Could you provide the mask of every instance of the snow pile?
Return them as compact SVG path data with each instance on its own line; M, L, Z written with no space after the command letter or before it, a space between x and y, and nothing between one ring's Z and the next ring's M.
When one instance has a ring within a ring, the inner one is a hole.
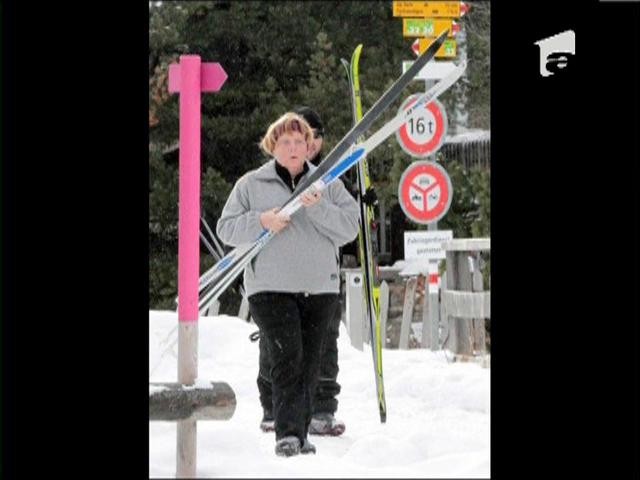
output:
M256 383L258 364L258 344L249 341L248 336L258 328L238 318L223 315L215 317L202 317L199 323L199 385L214 381L226 381L236 393L237 409L229 421L198 421L197 475L202 478L225 477L376 478L488 478L490 471L490 370L473 363L451 363L451 352L421 350L383 350L383 362L388 414L386 425L379 422L371 354L367 345L362 353L351 346L342 323L339 341L339 382L342 388L337 416L346 422L346 432L340 437L309 437L318 449L318 454L284 458L274 455L275 435L262 433L258 426L262 414ZM177 381L177 315L173 312L150 311L150 382ZM176 441L176 424L172 422L150 422L150 477L175 477Z

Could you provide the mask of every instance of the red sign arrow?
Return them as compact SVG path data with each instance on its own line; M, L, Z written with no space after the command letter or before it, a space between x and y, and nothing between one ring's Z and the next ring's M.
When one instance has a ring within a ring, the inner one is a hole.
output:
M457 22L453 21L452 20L452 25L451 32L453 36L460 32L461 28L459 24Z
M470 9L470 6L467 4L463 2L461 2L460 5L460 15L461 17L465 15Z
M412 44L411 48L414 53L417 56L415 57L419 56L419 46L420 44L419 39L416 39Z

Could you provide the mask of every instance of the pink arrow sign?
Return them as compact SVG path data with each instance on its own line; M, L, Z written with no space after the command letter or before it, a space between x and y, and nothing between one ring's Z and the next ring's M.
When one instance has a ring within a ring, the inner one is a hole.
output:
M467 4L463 2L461 2L460 5L460 15L461 17L465 15L470 9L470 5Z
M199 242L200 200L200 150L201 128L201 92L218 92L227 79L227 74L219 63L202 63L199 55L184 55L180 57L180 63L169 65L169 92L180 94L179 171L179 228L178 251L178 314L179 322L198 322Z
M453 21L452 22L452 26L451 31L453 36L457 36L455 35L460 32L461 28L459 24L457 22Z
M219 63L201 63L201 92L216 92L220 90L227 78L227 74ZM180 65L176 64L169 65L169 93L176 93L180 91Z

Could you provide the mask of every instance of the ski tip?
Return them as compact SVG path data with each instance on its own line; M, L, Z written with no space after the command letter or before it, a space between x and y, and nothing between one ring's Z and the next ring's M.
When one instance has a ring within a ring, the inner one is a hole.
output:
M354 50L353 55L352 53L351 61L352 77L357 77L358 75L358 65L361 52L363 45L364 44L358 44Z
M354 151L351 157L353 161L354 160L358 160L365 152L364 148L359 148Z
M381 411L380 414L380 419L381 423L386 423L386 411L384 412Z

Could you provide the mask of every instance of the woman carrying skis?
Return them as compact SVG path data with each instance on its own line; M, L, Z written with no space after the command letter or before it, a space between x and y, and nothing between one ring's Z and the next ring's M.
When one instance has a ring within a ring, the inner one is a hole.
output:
M320 356L319 374L314 399L312 403L312 416L308 434L337 436L342 434L346 428L343 421L336 418L335 413L338 407L337 395L339 394L341 387L337 380L339 370L338 361L338 341L342 309L339 304L334 315L329 318L323 351ZM263 416L259 426L265 432L271 432L275 430L273 411L271 376L271 362L264 342L260 339L259 346L259 371L257 381L259 397L263 410ZM322 159L322 150L324 142L324 125L318 113L307 106L300 106L293 111L303 117L312 129L313 133L313 140L307 152L308 161L313 165L318 166ZM252 341L258 340L260 331L258 331L249 336ZM347 248L357 243L357 239L342 247L342 253Z
M233 246L255 240L265 228L278 233L246 267L244 273L244 284L252 317L260 329L272 362L271 371L276 440L275 454L287 456L303 453L315 453L315 447L307 440L313 397L318 377L320 358L329 318L333 316L338 305L340 275L339 271L338 248L354 239L358 232L359 207L340 180L330 184L323 192L308 193L300 197L304 207L290 217L278 214L278 208L288 200L298 183L317 168L305 160L313 139L312 129L301 116L289 111L269 126L260 146L272 159L261 167L246 174L237 181L224 207L217 225L217 233L223 242Z

